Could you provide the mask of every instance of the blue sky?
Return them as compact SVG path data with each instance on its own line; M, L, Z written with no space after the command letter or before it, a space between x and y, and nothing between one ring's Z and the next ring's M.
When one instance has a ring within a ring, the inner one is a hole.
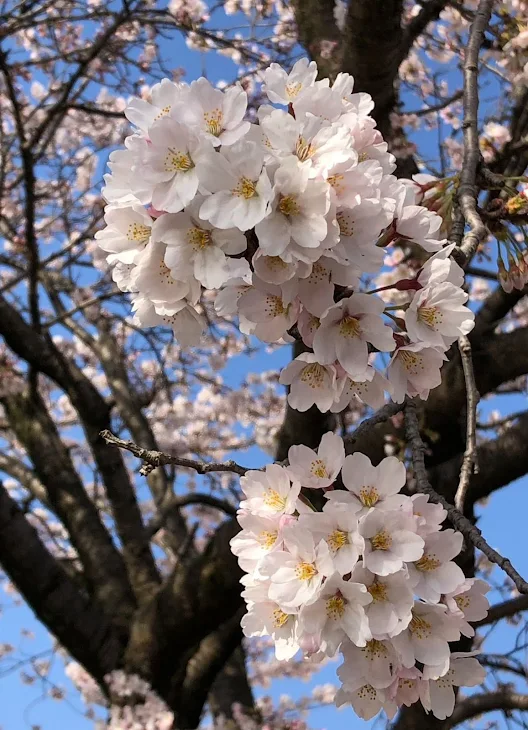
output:
M65 727L69 730L93 730L93 723L83 718L83 704L75 694L68 692L68 701L57 702L46 697L49 692L48 683L24 686L19 679L23 666L5 676L0 675L0 730L28 730L36 725L43 730L54 730ZM479 524L490 544L511 559L521 574L528 575L528 557L519 540L526 528L525 514L528 507L528 479L523 478L504 490L493 495L482 514ZM29 608L13 606L11 597L0 594L0 643L7 642L21 647L17 655L28 659L50 649L50 637L34 618ZM232 80L234 67L230 61L220 56L189 51L182 37L161 46L172 67L184 67L187 71L185 79L191 81L206 71L211 81ZM312 711L309 724L315 728L331 728L335 730L356 730L373 724L360 721L350 709L339 711L332 707ZM226 380L240 380L250 370L280 366L290 355L285 348L271 356L257 356L251 359L235 357L226 370ZM335 681L336 662L326 667L308 684L295 680L282 680L274 683L271 693L274 699L285 693L294 697L306 695L313 686ZM503 627L494 632L486 651L499 651L512 642L513 629ZM56 656L50 678L58 686L73 689L65 676L61 659ZM515 412L525 407L525 397L505 396L500 399L503 413ZM257 448L246 455L244 463L254 467L268 460ZM420 135L419 142L426 153L433 150L436 134ZM21 632L28 629L36 635L34 639L23 638ZM481 414L488 412L492 404L482 403ZM240 16L227 21L239 25ZM409 107L416 108L416 102Z

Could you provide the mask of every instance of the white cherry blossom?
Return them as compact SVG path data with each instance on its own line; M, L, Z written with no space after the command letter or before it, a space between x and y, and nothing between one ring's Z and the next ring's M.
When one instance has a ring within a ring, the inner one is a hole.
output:
M433 603L438 603L442 595L450 593L463 583L465 579L463 571L453 560L461 551L463 543L463 538L462 534L451 529L447 529L440 532L430 533L424 537L425 544L423 556L416 562L408 565L409 577L412 583L415 594L426 601Z
M449 612L458 618L460 623L460 630L463 635L472 638L475 634L475 629L467 622L475 622L484 619L487 615L489 607L489 602L485 595L490 589L490 586L484 581L477 579L465 579L463 583L454 590L443 596L443 601L447 607Z
M474 327L474 313L464 305L468 298L468 294L458 287L448 282L426 287L416 292L405 314L405 322L409 335L414 342L421 342L429 346L439 346L445 348L451 344L461 335L467 335Z
M191 128L198 130L211 143L215 146L226 146L235 144L247 133L250 127L250 123L243 120L247 106L247 95L240 85L232 86L224 91L214 88L208 80L203 77L191 83L188 94L176 104L170 114Z
M291 483L288 473L284 468L276 464L268 464L263 472L250 469L240 480L240 485L246 499L240 502L240 509L249 511L254 514L264 516L274 516L286 514L293 514L296 508L296 504L301 485L297 482Z
M315 404L322 413L328 411L339 394L336 383L336 369L331 365L324 365L319 363L316 356L311 353L302 353L283 369L280 375L280 383L290 386L288 401L292 408L301 411L305 411Z
M238 560L240 566L246 573L252 573L256 570L262 558L272 550L278 548L283 541L279 538L279 519L275 516L264 516L242 511L238 516L238 521L243 530L230 540L231 550Z
M414 532L414 518L404 511L386 511L378 509L374 509L362 519L359 527L360 533L365 540L365 548L363 559L365 567L377 575L384 576L399 572L405 563L419 560L423 553L424 540Z
M317 452L304 445L292 445L288 452L288 459L289 463L288 470L303 487L314 488L323 488L331 486L334 482L342 467L345 459L345 450L342 438L331 432L327 432L322 437Z
M460 633L454 621L447 616L445 606L441 605L432 605L416 601L412 611L412 617L406 629L391 639L398 653L402 664L409 668L414 667L416 661L431 667L441 667L444 663L449 661L450 654L449 641L457 641L460 637Z
M415 494L411 496L413 513L417 520L417 533L424 538L428 535L439 531L443 522L447 516L447 511L440 505L429 501L428 495L422 494Z
M368 605L372 599L364 585L344 580L339 574L334 574L327 579L324 584L317 600L301 609L299 620L302 628L310 634L317 635L327 646L327 651L330 656L334 655L345 636L349 638L357 646L365 646L371 637L365 614L364 606Z
M378 371L374 371L369 367L366 372L366 379L363 381L351 379L345 371L338 367L338 380L343 382L340 396L332 406L330 410L337 413L341 412L352 403L363 403L376 410L382 407L385 401L384 393L388 388L388 384L386 380ZM372 371L372 379L369 378Z
M368 365L368 346L369 342L380 351L389 352L395 348L392 329L383 323L381 316L386 306L381 299L373 295L355 293L331 307L321 319L321 324L314 337L314 352L319 362L327 364L337 360L352 379L364 374Z
M388 688L393 681L393 673L399 662L395 649L391 641L370 639L364 647L359 647L351 642L344 643L342 647L344 662L337 670L338 675L346 689L351 686L358 686L358 679L363 684L369 684L378 689Z
M268 214L272 191L271 184L266 170L263 166L263 154L254 142L242 140L232 146L201 157L197 164L197 171L201 186L212 194L206 197L200 208L200 217L223 229L238 228L242 231L250 230Z
M181 299L166 306L161 305L155 306L147 297L139 296L132 301L132 310L134 314L134 324L144 327L162 326L171 328L176 338L182 347L190 347L199 345L205 326L205 320L186 299Z
M167 79L163 79L160 83L156 84L152 87L150 95L151 100L147 101L143 99L135 98L132 99L125 110L125 115L129 121L145 133L148 133L149 129L154 122L170 115L178 104L185 101L189 96L189 85L185 83L176 83Z
M269 578L271 583L268 594L270 599L277 602L280 606L287 609L298 608L315 599L325 576L332 574L332 562L327 544L322 540L316 545L310 532L295 526L284 527L283 536L287 550L280 550L269 553L263 560L260 569L263 576Z
M109 253L107 260L110 265L118 262L125 264L132 264L136 263L141 253L149 241L152 230L153 220L144 207L132 197L129 202L121 204L107 205L104 218L107 227L95 233L95 237L100 248L104 251Z
M285 286L281 287L265 282L254 276L252 286L239 297L238 304L239 312L256 325L253 329L254 334L264 341L269 342L276 342L286 335L288 329L296 322L299 311L299 303L295 298L292 302Z
M484 669L471 654L452 653L448 671L442 676L435 680L422 681L420 685L420 699L425 710L432 713L437 719L444 720L452 714L455 703L455 693L453 687L465 686L469 687L478 686L485 681L486 673Z
M404 464L394 456L385 457L377 466L373 466L369 458L360 452L346 456L342 470L342 479L346 490L337 490L324 493L328 501L338 509L340 504L348 505L359 517L367 514L371 508L381 509L386 511L399 509L407 498L399 494L406 481L406 470Z
M374 638L381 639L397 635L408 625L412 617L411 610L414 604L413 593L406 574L403 570L388 576L379 576L366 569L361 562L352 571L351 580L364 584L372 598L372 602L365 608L370 630Z
M309 165L299 163L293 158L287 158L275 173L274 180L272 210L255 228L261 249L268 255L279 256L284 252L292 238L300 247L317 248L327 235L327 225L325 217L330 205L328 184L321 180L309 180L310 170Z
M403 403L406 393L412 397L418 396L424 400L428 397L430 390L440 385L441 381L440 367L447 358L441 350L425 346L422 342L399 346L396 350L388 366L387 376L391 387L390 392L392 400L398 403Z
M299 519L299 525L308 529L313 535L316 542L324 538L329 548L333 563L333 569L342 576L350 573L356 564L364 548L364 541L358 531L358 518L350 511L328 510L321 512L302 514Z
M303 92L314 84L317 74L317 66L314 61L310 61L306 58L301 58L294 65L288 74L279 64L273 63L265 70L263 75L265 84L263 89L271 102L281 104L287 105L294 102L302 96Z
M234 275L226 254L231 255L240 253L245 250L247 243L243 234L238 229L217 229L199 217L199 210L204 199L198 195L187 208L185 212L161 216L156 223L153 239L161 241L167 244L164 261L174 275L179 274L184 280L189 276L196 278L207 289L216 289L220 287Z
M148 185L152 204L157 210L172 213L178 213L193 200L197 192L199 183L196 165L197 160L209 151L209 145L197 136L192 129L169 117L164 117L155 122L149 129L149 142L142 159L140 169L136 169L136 178L140 185Z

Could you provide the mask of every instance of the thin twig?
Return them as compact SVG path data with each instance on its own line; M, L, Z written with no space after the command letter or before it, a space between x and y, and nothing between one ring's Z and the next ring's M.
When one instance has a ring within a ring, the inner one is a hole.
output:
M427 494L432 501L442 505L447 512L449 518L454 528L463 534L465 538L484 554L491 562L499 566L512 580L520 593L528 595L528 584L516 570L508 559L502 556L490 546L482 536L481 531L474 525L457 509L431 487L428 478L424 458L425 447L419 432L419 427L415 404L411 402L406 404L405 410L406 432L411 449L417 490L421 492Z
M231 472L243 476L249 469L238 464L232 460L220 463L208 463L175 456L154 450L150 450L140 447L130 440L126 441L117 437L110 431L106 429L100 432L100 436L109 444L128 451L138 458L145 462L140 470L140 474L146 476L154 469L158 467L170 464L195 470L198 474L205 474L213 472Z
M459 483L455 497L455 507L463 514L464 504L472 474L478 471L476 432L477 408L480 396L476 386L472 359L471 346L469 339L464 335L460 335L458 345L461 357L466 388L467 409L466 418L466 445L460 475Z
M190 505L203 505L214 508L230 516L235 516L237 512L236 508L227 501L208 494L196 493L192 493L182 496L174 496L164 505L159 509L158 513L149 523L146 528L147 533L149 537L153 536L162 528L167 517L170 512L175 509Z
M376 425L387 420L391 417L402 411L405 407L405 403L388 403L380 409L372 416L364 421L353 431L351 435L347 437L347 445L352 445L368 431Z
M464 235L460 248L466 262L471 259L480 244L488 236L488 230L483 223L477 207L478 190L476 186L477 171L481 158L478 134L478 111L479 103L478 80L478 69L479 55L484 39L484 35L490 21L494 0L480 0L469 34L469 38L464 60L463 128L464 138L464 148L463 161L458 192L458 201L466 223L469 227L469 231Z

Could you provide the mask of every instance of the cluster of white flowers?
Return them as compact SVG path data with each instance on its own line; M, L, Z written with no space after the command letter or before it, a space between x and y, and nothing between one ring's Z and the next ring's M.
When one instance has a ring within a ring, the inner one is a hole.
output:
M287 342L298 336L313 352L304 353L282 372L281 382L290 386L290 405L304 411L315 403L322 411L341 410L355 397L376 408L387 390L395 401L402 402L406 394L424 397L440 382L440 369L448 346L473 327L474 314L465 306L462 269L448 257L452 250L440 236L442 217L422 205L427 185L394 177L395 163L370 115L374 104L369 94L353 93L353 78L340 73L331 87L328 80L316 81L317 65L301 58L289 74L275 63L264 72L264 89L271 104L258 108L258 125L245 121L247 94L239 85L221 91L202 78L188 85L165 80L153 87L150 102L134 98L125 113L137 129L125 142L126 149L112 153L104 193L108 204L105 215L107 227L95 236L113 268L113 278L121 290L131 292L136 323L142 326L170 325L182 345L197 345L205 325L200 303L201 289L216 290L214 305L219 317L238 317L241 331L267 342ZM385 249L395 243L433 254L414 279L397 281L392 286L408 298L396 312L372 291L361 291L364 275L382 270ZM386 368L386 378L374 365Z
M449 643L475 634L469 622L485 618L489 604L485 596L490 587L483 581L466 578L454 559L462 549L463 535L450 529L440 529L447 512L420 493L410 497L399 493L406 482L406 466L391 455L375 467L363 453L346 456L342 438L330 432L324 435L317 452L300 445L290 447L287 468L274 463L262 471L250 471L240 481L246 499L241 502L238 518L242 531L232 539L231 547L245 573L242 580L247 609L242 625L246 637L271 636L278 659L289 660L301 650L315 660L341 652L345 661L337 671L342 684L335 699L337 705L350 704L361 718L369 719L383 709L390 718L400 706L419 701L440 720L452 714L455 698L453 686L476 686L484 680L485 672L472 654L451 653ZM300 489L323 489L324 507L318 512ZM333 488L340 474L344 489Z

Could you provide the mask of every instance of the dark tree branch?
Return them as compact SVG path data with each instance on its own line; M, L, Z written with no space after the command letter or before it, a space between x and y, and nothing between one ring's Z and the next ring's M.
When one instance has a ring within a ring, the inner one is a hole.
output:
M199 723L202 711L211 687L215 679L242 640L242 632L240 626L240 622L245 610L243 606L218 629L205 638L200 644L196 652L187 663L186 675L182 687L176 689L178 703L181 708L177 715L177 720L180 727L196 727Z
M480 530L442 496L437 493L431 486L429 482L424 460L425 447L420 435L415 403L408 403L405 410L406 430L408 440L411 449L415 474L416 486L419 491L427 494L432 501L442 505L447 512L449 518L454 528L463 534L466 539L478 549L493 563L499 566L513 581L520 593L528 594L528 584L515 569L509 560L490 547L483 537Z
M134 609L134 600L127 580L125 567L121 556L113 544L111 537L99 518L98 511L86 493L69 454L38 392L31 389L2 399L8 420L16 436L23 446L32 462L54 511L61 520L70 535L73 546L79 555L90 590L105 613L121 627L126 627Z
M514 691L511 687L505 687L496 691L482 694L476 694L466 698L457 703L452 716L446 722L446 728L451 728L473 718L477 717L485 713L497 710L506 711L512 711L519 710L524 711L528 710L528 695L524 695Z
M153 588L158 583L159 578L146 535L134 491L122 458L119 452L108 449L99 434L110 426L110 413L108 404L91 382L73 362L62 355L49 336L39 334L32 329L12 306L0 294L0 333L12 351L36 369L51 378L69 397L78 414L96 463L101 473L112 509L119 536L123 544L125 560L131 584L138 597L150 598Z
M401 42L400 51L400 63L407 57L417 39L426 29L430 22L437 21L443 9L449 4L449 0L428 0L422 4L421 9L417 15L413 17L404 30ZM439 109L444 108L441 105ZM460 98L461 94L460 95L456 98Z
M106 616L94 606L48 552L34 529L28 522L15 502L9 496L4 487L0 483L0 562L7 574L40 620L48 627L61 643L98 681L102 682L104 675L113 670L119 665L123 650L123 646L119 635L112 629Z
M516 598L491 606L486 617L483 619L473 624L476 627L488 625L504 618L509 618L522 611L528 610L528 595L523 595Z
M108 430L103 430L100 435L106 442L106 443L128 451L138 458L145 462L139 472L144 475L149 474L152 470L164 465L171 464L185 468L191 469L200 474L205 474L213 472L231 472L243 476L249 469L240 465L233 461L228 461L220 463L208 463L175 456L158 451L150 450L140 447L131 441L126 441L117 437Z

